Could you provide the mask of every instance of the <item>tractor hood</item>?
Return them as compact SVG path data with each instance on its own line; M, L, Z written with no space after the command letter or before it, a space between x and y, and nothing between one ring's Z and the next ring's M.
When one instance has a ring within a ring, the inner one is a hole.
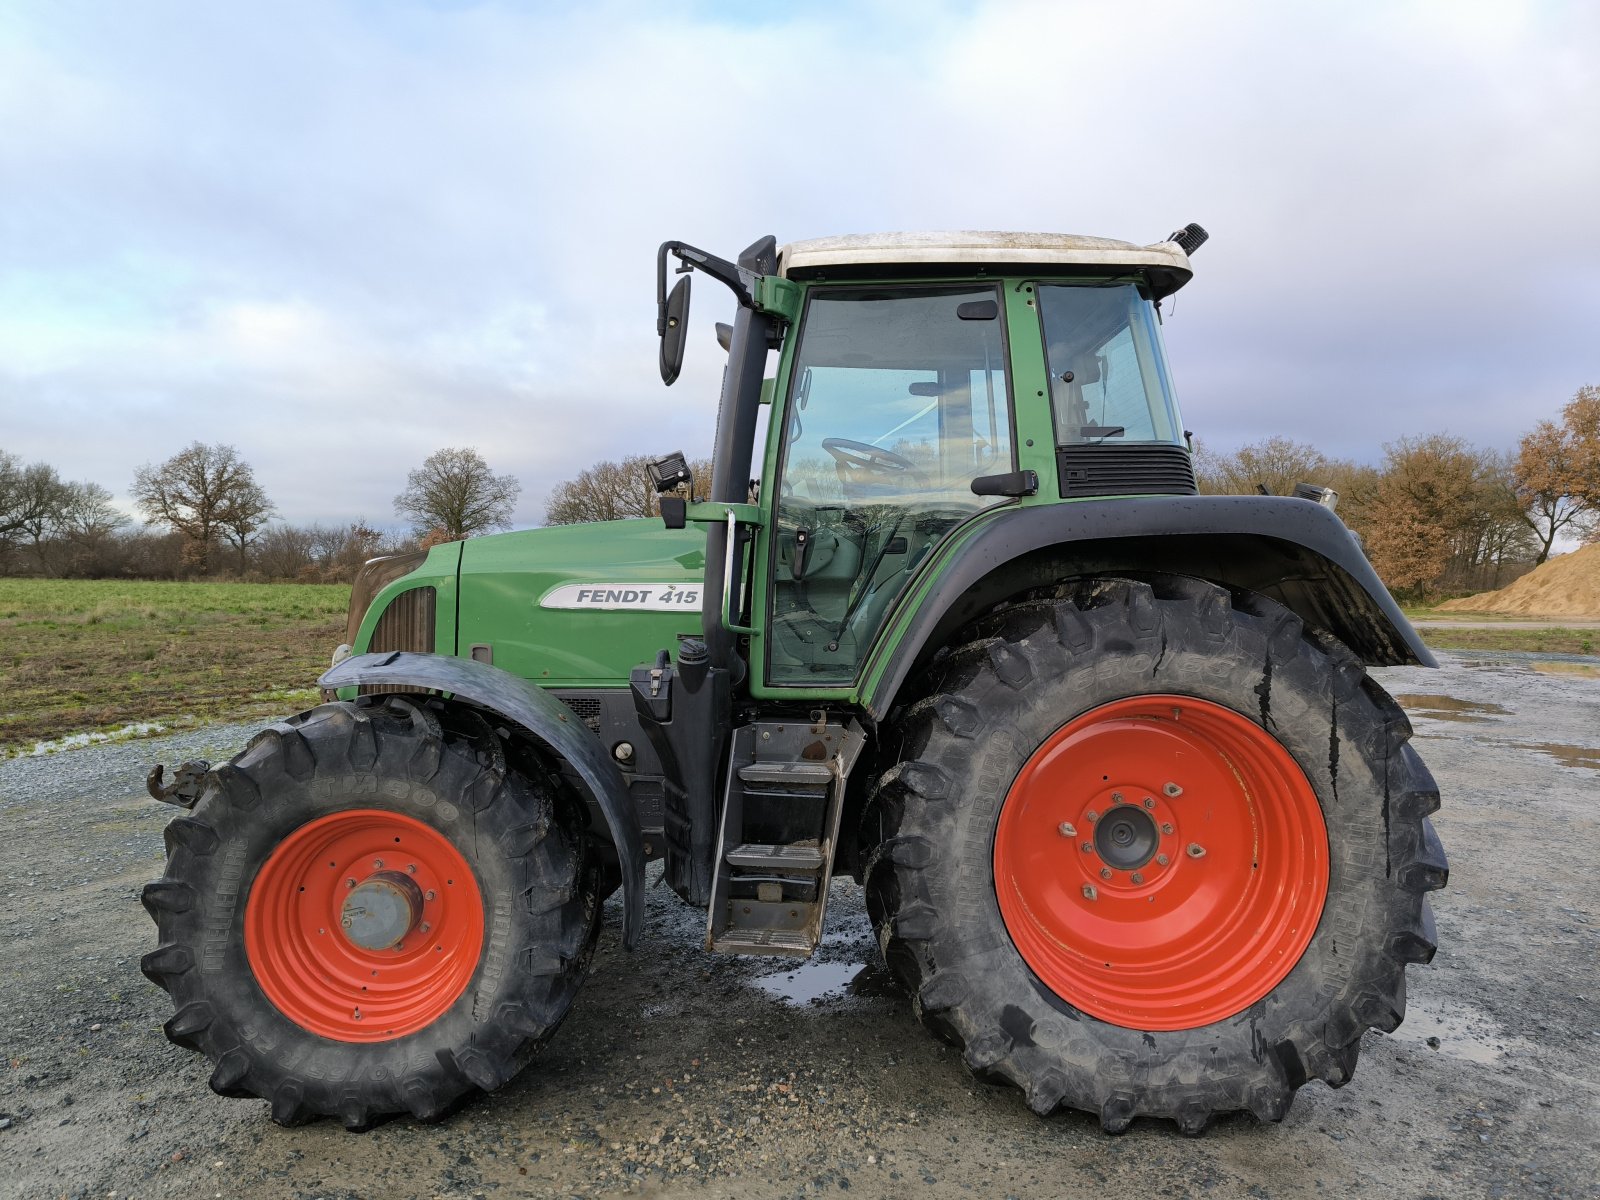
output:
M705 567L705 534L701 529L669 530L654 518L549 527L470 539L463 545L460 569L456 655L481 659L549 688L624 687L631 667L652 661L661 648L675 653L679 634L700 636L702 584Z

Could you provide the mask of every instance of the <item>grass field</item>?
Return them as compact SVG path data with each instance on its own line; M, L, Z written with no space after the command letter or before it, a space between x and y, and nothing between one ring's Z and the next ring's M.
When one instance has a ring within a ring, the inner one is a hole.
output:
M174 725L273 716L295 711L316 702L314 683L342 635L349 590L346 586L0 579L0 755L31 751L37 744L83 733L132 735L140 724ZM1438 649L1492 649L1585 654L1600 653L1600 630L1505 628L1481 629L1426 628L1424 639Z
M143 723L209 722L291 712L316 702L315 682L342 636L349 589L342 585L199 583L0 579L0 755L33 749L36 743L85 732L112 732Z
M1472 628L1424 627L1420 631L1425 642L1434 649L1457 650L1503 650L1536 653L1558 653L1591 655L1600 653L1600 630L1560 628L1534 629L1512 627L1479 629Z
M1458 650L1502 650L1535 653L1600 654L1600 629L1555 627L1545 628L1527 628L1529 618L1498 614L1453 612L1431 607L1404 606L1402 612L1413 622L1441 621L1497 626L1492 628L1454 628L1421 624L1419 628L1425 642L1435 649Z

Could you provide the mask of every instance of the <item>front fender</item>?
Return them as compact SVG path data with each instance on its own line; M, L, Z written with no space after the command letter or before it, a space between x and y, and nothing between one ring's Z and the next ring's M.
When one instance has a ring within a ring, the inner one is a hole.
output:
M623 942L628 950L635 947L643 925L644 857L640 824L620 770L590 730L574 722L570 709L542 689L515 675L490 665L451 656L394 652L361 655L344 660L320 677L319 685L330 690L354 685L423 687L447 693L505 718L534 736L572 766L605 816L619 860L624 903Z

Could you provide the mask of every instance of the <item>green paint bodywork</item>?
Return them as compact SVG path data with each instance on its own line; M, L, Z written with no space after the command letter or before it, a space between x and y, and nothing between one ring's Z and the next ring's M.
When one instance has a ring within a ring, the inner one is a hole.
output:
M437 589L435 652L467 657L474 643L491 646L494 665L550 688L624 687L631 667L653 660L658 649L676 649L678 634L700 634L699 608L675 612L544 608L540 601L561 585L600 583L699 584L703 576L705 535L700 529L668 530L655 518L530 529L437 546L419 569L382 589L362 622L354 652L365 651L380 613L397 594L412 587L431 585Z
M494 665L545 686L564 688L625 686L630 668L653 660L661 648L676 652L678 634L700 635L699 607L677 612L547 608L540 604L553 590L565 584L628 583L699 585L703 578L705 535L702 529L667 530L658 519L635 519L579 525L557 526L472 539L464 544L460 580L459 653L465 655L475 642L492 645Z
M1045 350L1032 278L983 279L1001 285L1004 297L1016 467L1038 473L1039 493L984 509L956 527L918 569L890 608L852 686L776 686L768 682L762 630L772 595L770 564L776 534L771 491L764 488L760 506L690 504L688 529L668 530L655 518L552 527L488 536L437 547L416 571L382 589L363 621L354 652L363 652L382 608L403 589L430 583L438 589L436 653L468 656L475 643L491 646L493 664L548 688L624 688L630 670L677 646L679 635L700 636L700 608L674 612L548 608L540 601L563 584L703 584L706 523L725 521L730 506L739 520L754 528L751 612L754 628L748 631L750 693L757 698L857 704L880 680L891 652L950 559L987 523L1016 506L1061 503ZM775 378L763 386L762 401L771 405L766 447L758 452L759 479L776 479L797 338L785 337ZM792 333L812 289L862 286L766 278L757 291L758 306L787 318ZM974 282L971 276L883 282L883 286Z

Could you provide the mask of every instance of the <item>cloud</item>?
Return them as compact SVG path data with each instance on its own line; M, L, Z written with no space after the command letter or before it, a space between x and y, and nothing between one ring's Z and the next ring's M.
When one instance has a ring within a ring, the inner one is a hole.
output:
M698 288L685 378L665 392L654 375L654 247L676 236L731 255L753 239L900 228L1042 228L1151 240L1192 219L1214 232L1166 327L1187 423L1219 448L1279 432L1365 459L1398 435L1444 428L1501 447L1595 376L1592 341L1600 287L1589 206L1600 185L1600 87L1586 57L1600 27L1591 7L1486 3L1337 5L881 4L755 11L739 6L299 3L268 6L32 4L0 18L0 443L122 492L135 469L199 438L237 444L287 518L386 520L406 472L439 445L474 445L525 483L519 521L538 521L549 486L602 456L710 447L721 361L710 331L729 306L712 285Z

